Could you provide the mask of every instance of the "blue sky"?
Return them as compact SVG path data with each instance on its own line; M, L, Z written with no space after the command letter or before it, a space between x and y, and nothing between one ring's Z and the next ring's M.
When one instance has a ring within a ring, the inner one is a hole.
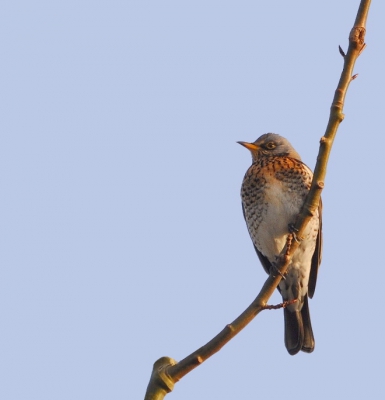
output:
M250 304L267 278L256 256L243 219L239 192L243 176L251 161L249 153L235 141L252 141L265 132L276 132L288 138L310 168L314 167L320 138L325 131L329 109L342 67L338 44L345 48L360 1L166 1L15 1L2 2L0 24L2 61L0 65L2 141L0 162L2 186L0 309L0 398L8 400L113 399L142 399L155 360L164 355L180 360L208 341ZM377 398L382 390L384 346L383 299L383 192L385 58L383 50L385 4L373 1L368 21L367 47L355 66L359 75L349 89L341 125L331 155L323 194L324 212L324 252L315 297L309 302L317 349L311 354L288 355L283 344L283 311L263 312L221 351L179 382L169 397L175 399L293 398L310 395L312 399ZM270 303L281 302L276 293Z

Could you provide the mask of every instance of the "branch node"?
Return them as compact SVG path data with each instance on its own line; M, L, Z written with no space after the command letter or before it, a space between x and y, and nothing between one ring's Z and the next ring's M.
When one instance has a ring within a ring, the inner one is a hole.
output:
M226 327L230 332L234 332L234 326L231 324L227 324Z
M199 364L203 363L204 361L204 360L201 356L197 356L197 358L196 359Z
M329 140L324 136L323 135L320 139L320 144L324 144L328 143Z
M152 372L149 384L146 393L145 400L149 400L155 398L164 398L165 394L171 392L173 389L176 381L168 373L168 368L173 366L177 364L177 362L171 358L167 357L162 357L154 363Z
M344 114L342 113L343 103L342 101L336 100L332 103L331 109L334 110L334 115L341 123L344 118ZM336 91L336 95L338 92L339 97L343 95L343 91L341 89L337 89Z
M317 182L317 186L319 189L323 189L324 187L324 182L323 181L319 181Z
M344 118L344 114L341 111L341 106L340 108L339 104L335 103L332 107L334 107L335 111L334 115L336 119L340 122L342 122Z
M356 74L352 76L351 79L352 81L356 79L358 76L358 74Z
M349 42L353 44L357 50L360 46L361 48L363 47L365 43L364 41L366 30L364 27L360 26L356 26L352 28L352 29L349 36Z

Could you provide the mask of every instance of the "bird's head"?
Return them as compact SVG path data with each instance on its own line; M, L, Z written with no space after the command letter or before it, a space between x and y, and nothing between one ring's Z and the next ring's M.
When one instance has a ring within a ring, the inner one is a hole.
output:
M239 141L238 143L242 145L247 148L251 152L252 156L252 161L254 162L261 157L278 156L285 156L293 158L298 160L302 160L299 155L292 146L288 140L281 136L277 134L271 133L266 133L259 137L255 142L251 143Z

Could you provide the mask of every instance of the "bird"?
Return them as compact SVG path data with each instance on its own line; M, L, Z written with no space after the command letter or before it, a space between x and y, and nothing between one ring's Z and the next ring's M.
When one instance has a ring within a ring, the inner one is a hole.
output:
M276 265L279 255L286 244L287 236L291 233L298 240L295 234L294 225L310 189L313 173L301 160L300 156L286 138L274 133L265 133L252 143L244 142L238 142L251 152L252 164L248 169L244 177L241 189L241 196L243 212L247 227L255 249L261 263L267 273L277 273ZM284 308L284 340L287 351L290 355L294 355L301 351L309 353L314 352L315 342L311 322L308 301L314 294L319 266L321 262L322 250L322 201L312 217L305 230L299 246L293 255L285 275L281 280L277 288L281 294L284 302L296 300Z

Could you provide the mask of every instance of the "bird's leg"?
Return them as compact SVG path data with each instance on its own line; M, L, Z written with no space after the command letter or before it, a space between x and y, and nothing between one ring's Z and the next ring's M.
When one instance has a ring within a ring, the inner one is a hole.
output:
M300 243L302 239L298 238L296 233L298 232L298 229L296 229L293 223L290 223L288 226L289 232L297 243Z
M286 280L285 275L281 273L277 267L276 262L272 262L271 265L270 273L272 273L274 277L274 271L279 274L282 278L284 280Z

